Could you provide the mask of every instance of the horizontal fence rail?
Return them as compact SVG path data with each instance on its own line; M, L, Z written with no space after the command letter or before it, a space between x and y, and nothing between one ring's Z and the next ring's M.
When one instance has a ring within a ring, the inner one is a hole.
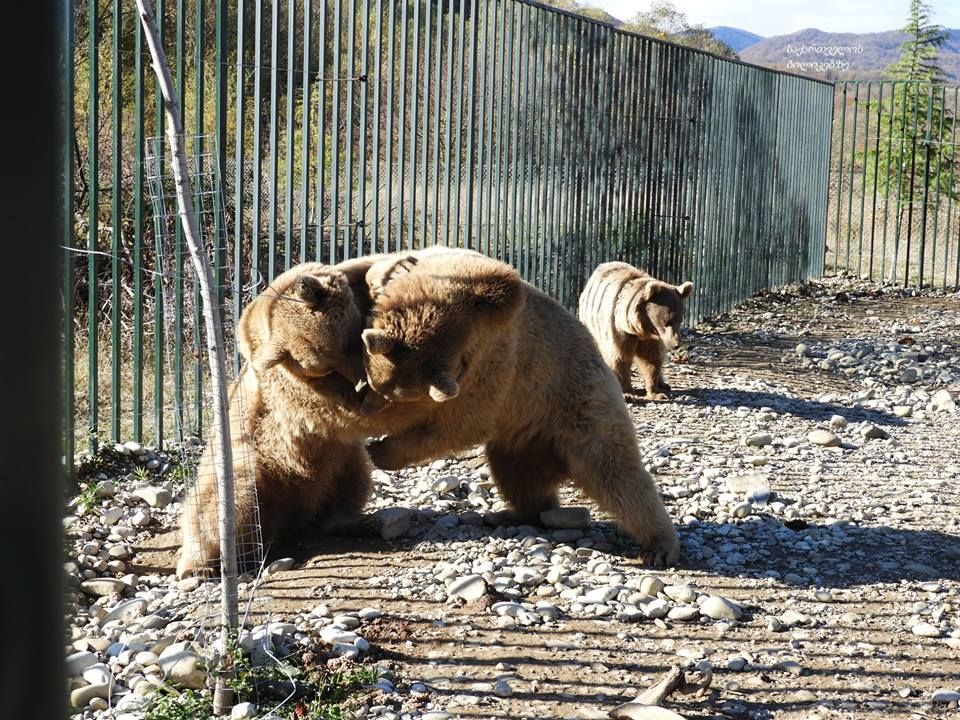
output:
M573 309L585 280L599 262L621 258L669 281L693 280L697 289L689 307L692 320L724 310L759 289L821 274L824 259L833 88L830 84L725 60L519 0L243 0L158 0L156 10L192 136L218 139L215 147L196 149L201 176L215 163L219 180L207 235L225 240L214 249L216 279L233 324L242 308L274 275L305 259L333 263L365 253L441 244L472 248L514 264L525 278ZM162 111L134 13L119 0L78 2L65 56L73 59L67 170L73 226L65 239L68 402L74 438L161 440L201 431L202 341L194 332L197 302L178 231L172 241L173 268L158 282L159 253L143 176L145 139L162 134Z
M960 98L960 87L909 81L850 81L837 83L829 213L827 271L848 271L860 276L908 285L960 288L960 137L956 121Z

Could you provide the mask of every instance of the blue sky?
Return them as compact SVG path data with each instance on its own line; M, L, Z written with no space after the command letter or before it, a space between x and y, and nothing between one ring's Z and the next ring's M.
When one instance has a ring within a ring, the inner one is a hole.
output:
M673 0L674 6L686 13L690 21L708 26L725 25L741 28L765 36L784 34L810 27L830 32L876 32L900 28L908 16L909 0L768 0L758 5L757 0ZM589 0L589 4L601 7L617 18L625 20L650 6L649 0ZM930 4L934 21L949 28L960 28L960 0L933 0Z

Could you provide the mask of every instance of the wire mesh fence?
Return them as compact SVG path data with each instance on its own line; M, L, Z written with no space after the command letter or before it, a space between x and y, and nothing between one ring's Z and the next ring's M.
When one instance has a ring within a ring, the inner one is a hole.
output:
M475 249L513 264L526 279L573 309L586 277L604 260L623 259L669 281L693 280L697 290L689 305L692 320L724 310L759 289L822 273L833 94L830 84L742 64L612 28L587 18L518 0L275 0L249 0L232 6L221 0L166 0L156 5L190 134L218 138L197 156L199 174L218 168L224 185L209 232L220 239L214 263L228 325L235 322L244 304L278 273L305 259L333 263L368 252L443 244ZM72 189L68 210L77 219L64 241L69 434L68 455L87 438L162 442L204 432L202 362L193 330L194 290L177 275L182 258L174 229L171 278L162 270L144 182L144 137L160 134L161 118L156 85L146 81L144 48L134 15L124 12L120 0L93 0L78 4L66 57L73 59L68 171Z
M836 95L828 238L827 269L831 271L849 271L857 275L909 285L960 288L960 145L958 141L957 112L960 107L960 87L907 81L849 81L838 84Z

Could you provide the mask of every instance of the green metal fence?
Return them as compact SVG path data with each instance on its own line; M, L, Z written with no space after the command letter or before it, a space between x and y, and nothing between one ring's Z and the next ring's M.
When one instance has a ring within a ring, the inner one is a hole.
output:
M960 87L907 81L848 81L836 85L833 161L831 177L827 264L829 271L849 271L860 276L912 285L960 288L960 147L956 122Z
M228 239L216 252L217 280L232 316L278 272L304 259L334 262L359 254L440 243L470 247L511 262L529 280L571 308L595 264L619 257L669 281L694 280L693 319L722 311L761 288L821 274L824 254L833 85L735 62L624 32L582 17L515 0L244 0L158 0L157 9L191 135L220 139L208 152L224 182L211 236ZM144 194L145 138L162 134L160 105L132 5L115 0L78 3L64 56L73 59L70 152L66 160L72 227L64 241L68 388L75 435L153 440L202 429L185 422L185 405L200 403L203 380L196 339L188 336L195 305L176 236L172 276L173 320L165 319L155 239Z

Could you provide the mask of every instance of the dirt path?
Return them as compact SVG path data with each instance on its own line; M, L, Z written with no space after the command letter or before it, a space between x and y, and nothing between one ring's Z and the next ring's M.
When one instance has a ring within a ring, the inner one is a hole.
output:
M375 658L396 665L403 712L440 710L466 717L515 718L598 718L652 684L671 664L705 657L715 668L714 691L707 699L670 698L669 707L690 718L900 718L957 716L956 706L930 702L937 689L960 689L960 414L928 409L935 391L946 386L957 397L960 370L950 359L960 355L960 297L912 297L831 287L808 293L773 293L696 329L688 362L666 368L675 399L665 403L630 402L640 442L683 537L685 557L680 567L658 575L668 584L683 584L742 603L746 611L739 621L652 619L629 622L621 616L589 617L590 611L564 612L558 621L506 628L484 600L468 604L444 600L439 569L472 557L490 542L520 543L524 540L465 522L438 531L436 517L477 508L461 496L442 503L433 492L436 513L424 515L424 488L443 475L477 476L480 459L453 459L443 467L414 469L389 479L379 504L420 505L420 520L408 537L396 541L332 538L277 551L297 558L297 568L266 580L260 605L276 618L305 613L322 601L340 613L373 606L385 614L361 628ZM856 348L858 343L894 344L908 334L916 342L897 345L904 352L931 345L924 367L942 362L941 377L910 385L879 380L881 372L846 375L843 368L819 369L831 347ZM623 583L649 573L594 508L595 531L588 551L611 562ZM772 493L770 505L756 505L745 519L732 514L723 480L761 472ZM177 539L166 533L138 549L138 565L171 571ZM823 448L807 441L811 430L833 430L843 445ZM858 433L867 423L890 437L867 441ZM769 432L771 443L751 448L743 439ZM936 626L938 638L915 634L919 621ZM891 409L899 402L911 405L911 416L901 417ZM509 683L508 698L492 692L498 679ZM871 387L864 377L877 377L873 398L857 398ZM801 342L811 349L813 368L796 349ZM571 491L565 502L590 505ZM422 693L409 690L417 682L427 685Z

